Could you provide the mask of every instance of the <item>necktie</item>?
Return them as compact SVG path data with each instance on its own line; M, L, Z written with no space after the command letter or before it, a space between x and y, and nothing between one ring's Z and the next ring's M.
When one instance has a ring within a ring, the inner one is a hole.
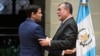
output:
M61 23L61 27L63 24L64 23Z

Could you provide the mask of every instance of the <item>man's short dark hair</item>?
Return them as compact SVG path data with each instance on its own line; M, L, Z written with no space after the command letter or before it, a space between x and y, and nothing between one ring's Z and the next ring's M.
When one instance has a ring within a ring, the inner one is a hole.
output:
M36 5L30 5L26 10L26 15L27 17L31 17L32 12L34 12L36 14L37 13L39 8L42 8L40 6Z
M60 4L58 5L64 4L65 6L64 5L65 9L69 9L70 14L74 13L73 12L73 8L71 4L72 3L67 2L63 2Z

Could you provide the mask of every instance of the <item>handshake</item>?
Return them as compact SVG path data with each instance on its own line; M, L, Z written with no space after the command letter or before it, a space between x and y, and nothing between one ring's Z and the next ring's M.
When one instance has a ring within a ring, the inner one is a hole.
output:
M45 38L47 39L38 39L41 46L51 46L51 43L52 39L47 37ZM62 54L72 54L76 52L76 48L72 48L74 49L69 49L63 50Z

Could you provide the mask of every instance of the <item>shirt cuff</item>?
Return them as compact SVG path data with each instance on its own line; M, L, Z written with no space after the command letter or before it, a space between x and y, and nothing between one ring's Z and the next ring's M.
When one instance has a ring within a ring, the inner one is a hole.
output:
M63 50L61 55L64 56L64 50Z
M51 41L52 39L51 39L49 37L50 41L49 41L49 46L51 46ZM48 37L47 37L48 38Z
M49 46L51 46L51 41L50 39Z

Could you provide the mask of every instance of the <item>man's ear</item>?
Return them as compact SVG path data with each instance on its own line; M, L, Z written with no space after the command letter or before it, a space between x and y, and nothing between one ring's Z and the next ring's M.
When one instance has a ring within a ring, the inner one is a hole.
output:
M31 14L32 17L35 17L35 13L33 11Z

